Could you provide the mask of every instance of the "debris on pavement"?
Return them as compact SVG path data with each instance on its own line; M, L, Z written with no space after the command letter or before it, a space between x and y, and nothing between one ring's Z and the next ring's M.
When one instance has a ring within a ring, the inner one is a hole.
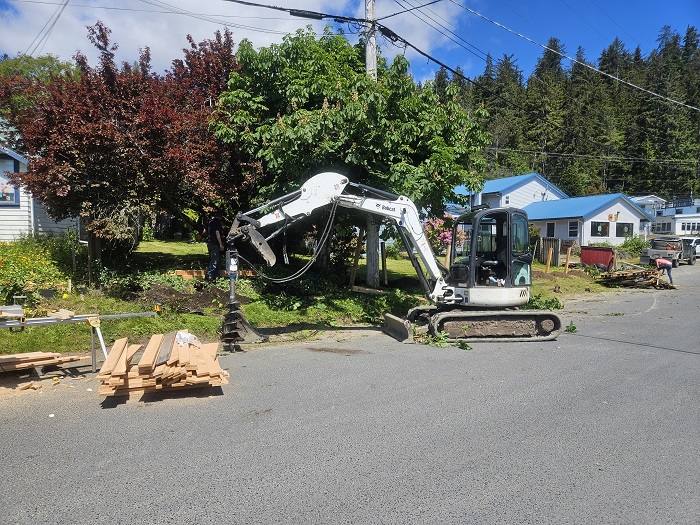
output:
M644 288L667 289L674 289L675 287L662 278L662 272L653 268L632 267L600 274L596 278L601 284L611 287L627 287Z

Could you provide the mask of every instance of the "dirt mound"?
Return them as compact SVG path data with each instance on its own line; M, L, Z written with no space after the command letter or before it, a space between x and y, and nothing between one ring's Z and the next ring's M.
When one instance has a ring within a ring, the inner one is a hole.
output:
M593 279L584 270L580 269L570 269L568 273L564 273L560 271L547 273L541 270L532 270L532 276L533 280L546 281L552 281L558 279L570 279L575 277L580 278L588 278Z
M181 313L203 313L205 309L213 309L222 308L229 303L229 292L210 285L203 285L199 290L194 288L190 291L182 291L167 285L154 284L147 290L145 290L139 294L139 299L147 303L152 304L158 303L168 310ZM248 302L246 297L237 295L237 299L242 303Z

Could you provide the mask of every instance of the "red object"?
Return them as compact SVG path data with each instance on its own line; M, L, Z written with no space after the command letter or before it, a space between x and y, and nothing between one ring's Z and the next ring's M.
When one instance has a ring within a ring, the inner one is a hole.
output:
M609 271L613 269L615 254L613 248L605 247L600 247L582 246L580 258L582 263L589 266L602 265L606 267Z

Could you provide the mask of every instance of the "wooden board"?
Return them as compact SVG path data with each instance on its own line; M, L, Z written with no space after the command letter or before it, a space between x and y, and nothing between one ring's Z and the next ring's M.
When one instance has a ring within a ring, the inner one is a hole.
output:
M129 344L124 340L116 342L108 357L106 370L112 366L111 372L100 372L98 378L101 382L99 393L104 396L119 395L128 395L135 392L148 392L173 390L187 387L218 386L228 383L227 378L229 374L219 366L217 358L218 343L180 345L175 341L176 331L165 335L159 334L152 336L139 358L138 363L131 363L141 349L141 345Z
M162 334L155 334L150 339L139 361L138 366L139 372L143 374L148 374L153 370L154 364L158 354L159 349L163 341L164 335Z
M101 368L98 376L107 375L111 374L120 359L122 354L126 348L127 344L127 338L123 338L115 341L106 359Z

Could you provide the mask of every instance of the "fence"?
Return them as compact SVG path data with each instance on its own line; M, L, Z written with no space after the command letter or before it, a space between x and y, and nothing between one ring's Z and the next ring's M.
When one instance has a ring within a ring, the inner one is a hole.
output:
M539 249L537 255L537 260L543 264L546 264L550 249L552 249L552 258L550 262L550 266L560 266L560 261L561 239L557 238L541 238L539 241Z

